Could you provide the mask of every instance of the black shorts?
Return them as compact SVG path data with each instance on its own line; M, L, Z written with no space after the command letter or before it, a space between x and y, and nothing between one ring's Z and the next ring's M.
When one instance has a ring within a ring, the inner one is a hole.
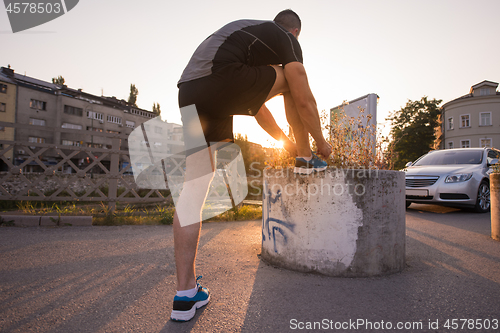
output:
M270 66L260 66L252 67L239 63L233 63L218 68L209 76L179 84L179 108L195 104L205 140L209 146L211 142L234 141L233 130L233 115L256 115L259 110L264 103L276 80L276 70ZM184 139L187 143L190 139L190 133L184 132ZM186 124L189 120L185 119L183 114L183 123Z

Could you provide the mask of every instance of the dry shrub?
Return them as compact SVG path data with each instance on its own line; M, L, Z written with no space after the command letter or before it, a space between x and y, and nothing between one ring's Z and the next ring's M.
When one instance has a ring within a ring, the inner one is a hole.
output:
M376 160L376 127L373 125L369 125L372 115L364 115L364 110L360 109L359 117L348 117L341 108L341 112L332 115L331 123L325 126L330 134L329 142L332 146L332 154L327 163L338 168L371 168L375 166Z
M270 148L268 151L266 160L265 165L266 163L266 168L273 168L275 169L282 168L295 167L295 158L290 155L284 148Z
M348 117L341 107L341 112L333 115L330 123L330 113L324 110L320 114L323 129L328 141L332 146L332 153L327 161L329 166L335 167L341 169L392 169L395 155L393 148L394 145L390 144L388 138L381 137L375 126L369 124L372 117L370 114L365 114L364 109L360 109L358 117ZM295 159L288 154L283 148L275 148L272 152L268 153L266 164L272 168L282 168L293 167L295 163ZM311 145L314 151L315 143L311 141ZM292 140L294 136L290 136Z

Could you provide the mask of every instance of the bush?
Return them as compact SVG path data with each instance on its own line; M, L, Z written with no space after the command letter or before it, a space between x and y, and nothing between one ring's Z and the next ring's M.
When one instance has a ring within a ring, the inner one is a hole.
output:
M174 209L172 209L167 211L162 215L160 216L159 223L165 225L172 225L173 223L174 213L175 213Z
M367 168L378 169L388 169L392 168L391 159L392 153L389 149L385 149L388 140L378 136L377 130L374 125L368 125L371 119L371 115L365 115L363 109L360 109L359 117L348 117L341 107L341 113L334 114L330 125L330 120L329 113L324 110L321 114L321 121L323 125L324 132L328 133L327 140L332 145L332 153L327 160L328 165L333 167L345 169ZM293 167L295 162L294 158L290 156L286 150L281 148L275 150L267 159L266 164L273 168L284 168ZM315 148L315 142L310 142L314 152ZM293 136L289 137L293 142Z

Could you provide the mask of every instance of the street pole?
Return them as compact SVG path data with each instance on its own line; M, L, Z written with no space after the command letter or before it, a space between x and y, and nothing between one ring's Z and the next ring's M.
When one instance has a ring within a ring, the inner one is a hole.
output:
M91 142L91 152L93 148L93 125L94 115L92 111L91 112ZM90 171L91 175L91 179L93 179L93 168L95 167L92 167Z
M93 125L94 115L92 106L90 105L91 106L87 106L86 110L88 115L91 119L91 137L90 152L92 152L93 144ZM93 178L93 168L94 168L93 166L90 170L90 176L92 180Z

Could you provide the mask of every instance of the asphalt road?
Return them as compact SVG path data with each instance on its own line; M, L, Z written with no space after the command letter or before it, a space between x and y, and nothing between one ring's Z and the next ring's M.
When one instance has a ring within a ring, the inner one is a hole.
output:
M354 279L329 277L294 272L270 266L260 260L261 221L204 223L198 259L198 273L203 275L202 283L211 290L211 302L189 323L176 323L168 320L175 291L175 269L171 226L150 226L27 228L0 227L0 332L271 332L317 331L404 332L498 332L500 328L493 330L495 319L500 321L500 243L489 238L491 216L446 208L413 204L407 211L407 267L402 273L383 277ZM459 319L480 319L482 326L489 323L490 329L470 329L480 322L464 322ZM455 330L443 328L447 320L459 327ZM398 323L414 328L395 329ZM314 326L315 321L317 330L300 329Z

